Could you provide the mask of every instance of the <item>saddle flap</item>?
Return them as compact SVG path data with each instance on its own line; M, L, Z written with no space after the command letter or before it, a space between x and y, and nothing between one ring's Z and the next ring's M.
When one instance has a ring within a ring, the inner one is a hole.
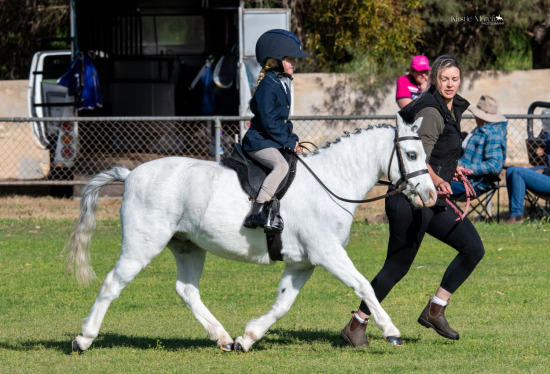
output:
M236 143L233 151L230 156L223 158L220 163L222 165L236 171L240 183L242 188L252 199L256 198L265 179L271 170L265 167L253 160L248 158L242 148L241 144ZM295 177L297 159L295 154L287 151L281 151L282 154L289 164L289 171L277 189L275 195L279 200L283 197Z

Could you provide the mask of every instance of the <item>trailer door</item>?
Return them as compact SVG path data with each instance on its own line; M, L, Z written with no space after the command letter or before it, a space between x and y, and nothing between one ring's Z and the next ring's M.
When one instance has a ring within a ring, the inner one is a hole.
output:
M248 104L251 98L251 92L255 87L257 78L260 71L260 67L256 60L255 51L256 42L263 33L271 29L290 29L290 9L242 9L242 16L240 41L241 49L241 60L239 72L240 92L240 115L251 115Z

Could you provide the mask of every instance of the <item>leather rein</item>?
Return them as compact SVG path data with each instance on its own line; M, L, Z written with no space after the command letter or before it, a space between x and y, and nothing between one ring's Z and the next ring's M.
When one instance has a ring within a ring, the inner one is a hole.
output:
M407 140L421 140L421 138L417 136L411 136L399 137L396 129L395 134L394 145L391 156L387 175L389 176L393 159L393 155L396 154L398 161L399 169L401 176L399 180L394 184L387 181L378 181L377 183L395 187L394 189L382 195L372 198L360 200L354 200L341 197L337 195L328 188L305 162L301 157L297 157L298 159L327 192L331 195L339 200L350 203L366 203L376 201L400 193L406 189L406 186L396 187L403 182L408 183L410 179L420 175L428 173L428 169L422 169L411 173L407 173L401 152L399 142ZM303 142L299 144L312 144L317 149L319 148L310 142ZM349 132L345 135L349 136Z

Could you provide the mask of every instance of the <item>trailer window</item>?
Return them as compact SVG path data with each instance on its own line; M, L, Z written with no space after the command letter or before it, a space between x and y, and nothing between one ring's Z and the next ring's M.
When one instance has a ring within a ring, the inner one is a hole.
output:
M59 78L65 73L71 62L71 56L69 53L56 55L54 52L50 55L46 55L44 58L43 63L42 80L45 82L56 83Z
M193 54L202 54L205 50L205 39L204 20L202 16L194 15L157 15L155 16L142 16L142 30L143 36L142 49L142 53L146 55L157 55L172 54L176 55Z

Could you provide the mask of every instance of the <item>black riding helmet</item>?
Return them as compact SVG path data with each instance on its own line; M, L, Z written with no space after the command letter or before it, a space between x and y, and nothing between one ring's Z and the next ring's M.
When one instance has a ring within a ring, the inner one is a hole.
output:
M261 35L256 44L256 58L259 64L263 66L268 58L275 58L278 62L280 67L282 67L282 59L285 57L290 57L301 58L309 56L309 54L303 51L301 43L297 36L287 30L279 29L272 29Z

